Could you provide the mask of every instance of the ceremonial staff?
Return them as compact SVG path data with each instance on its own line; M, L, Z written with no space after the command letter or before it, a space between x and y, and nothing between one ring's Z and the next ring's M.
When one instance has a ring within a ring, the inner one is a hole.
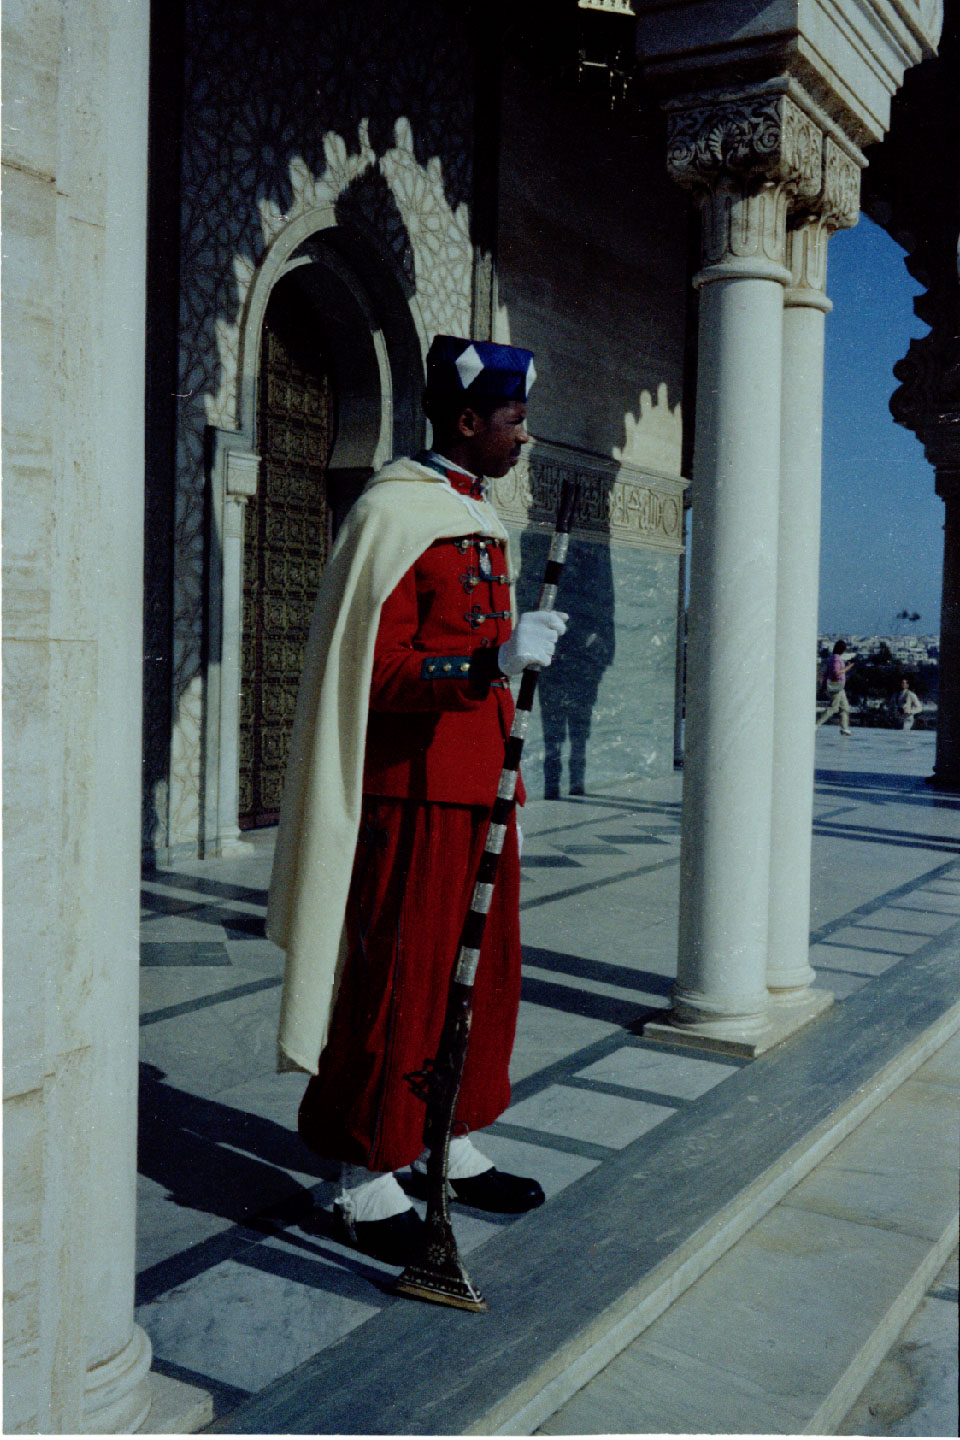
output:
M447 1174L450 1141L470 1030L473 987L502 848L515 803L515 793L521 755L541 668L533 663L524 670L498 788L468 912L462 928L456 965L450 982L445 1017L436 1058L408 1078L416 1093L426 1100L424 1143L428 1149L426 1234L421 1257L407 1265L395 1284L397 1293L473 1311L487 1310L486 1302L469 1277L460 1258L449 1217ZM565 482L562 489L556 525L539 597L538 611L551 611L555 606L557 587L567 553L571 523L577 500L577 485Z

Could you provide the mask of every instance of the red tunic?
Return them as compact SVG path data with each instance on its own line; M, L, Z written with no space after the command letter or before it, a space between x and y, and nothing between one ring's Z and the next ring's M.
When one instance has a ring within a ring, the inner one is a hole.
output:
M364 773L364 794L465 804L493 804L514 709L511 691L494 667L494 649L511 634L510 591L502 542L473 535L432 544L402 579L383 606L376 640Z
M431 545L402 579L382 607L375 651L364 773L364 810L346 915L349 952L318 1074L309 1082L300 1111L300 1136L318 1153L379 1171L408 1165L422 1150L424 1107L406 1078L436 1054L449 981L496 790L513 713L512 695L495 666L495 648L511 633L509 586L501 541L472 535ZM502 855L476 982L470 1044L456 1112L458 1130L473 1130L490 1124L509 1104L508 1068L520 999L519 858L513 828Z

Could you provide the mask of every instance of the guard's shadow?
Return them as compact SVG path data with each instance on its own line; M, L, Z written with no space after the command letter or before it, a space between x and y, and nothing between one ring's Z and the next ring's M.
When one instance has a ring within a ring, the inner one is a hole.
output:
M588 543L571 544L563 576L559 608L571 611L570 627L556 651L552 663L539 675L538 696L544 744L543 774L544 798L558 798L561 792L565 751L570 794L584 794L587 781L587 751L601 679L615 657L614 589L609 541L601 539ZM539 531L526 530L521 539L522 564L518 600L520 610L536 607L537 598L531 587L544 570L551 537Z
M159 1068L145 1063L140 1066L140 1115L138 1145L138 1172L164 1187L172 1203L247 1225L264 1217L291 1219L310 1216L314 1203L313 1192L289 1172L331 1182L339 1172L339 1166L312 1154L294 1130L237 1108L191 1094L168 1084Z

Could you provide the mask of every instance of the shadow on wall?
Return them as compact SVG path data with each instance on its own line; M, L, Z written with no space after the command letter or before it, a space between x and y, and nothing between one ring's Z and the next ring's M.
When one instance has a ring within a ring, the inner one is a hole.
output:
M615 609L610 542L588 540L573 539L562 578L558 607L571 615L569 630L557 648L553 662L540 676L538 694L544 741L544 799L558 799L562 789L564 747L568 747L568 790L571 795L584 795L587 781L587 751L601 678L615 656ZM521 539L522 568L517 600L520 610L536 608L538 589L550 548L550 535L527 529Z
M688 395L687 332L693 237L690 200L666 175L663 123L654 104L630 118L612 116L572 83L564 85L548 58L553 40L545 35L540 46L513 46L505 67L500 245L499 302L513 338L536 354L538 377L530 408L531 426L546 444L530 461L533 519L545 522L556 500L548 493L558 471L584 474L581 516L558 601L573 621L539 687L546 795L556 794L568 774L571 793L631 773L666 773L673 761L677 557L664 530L655 477L680 477L683 461L682 400ZM522 609L534 603L548 538L525 526L520 539L522 570L517 596Z

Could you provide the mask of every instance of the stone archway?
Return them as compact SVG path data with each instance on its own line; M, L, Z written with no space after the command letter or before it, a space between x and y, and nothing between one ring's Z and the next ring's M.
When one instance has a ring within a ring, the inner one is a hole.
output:
M246 295L233 376L236 431L211 427L209 458L211 493L211 529L208 600L208 651L201 853L208 855L242 849L239 786L244 583L243 568L245 509L258 495L260 465L259 402L263 324L277 287L294 284L316 326L337 399L336 437L327 459L326 482L331 534L369 475L394 453L416 447L422 441L423 423L419 407L425 337L414 298L405 293L401 277L361 225L341 225L329 206L300 215L276 236L252 280ZM296 678L286 688L295 693Z

